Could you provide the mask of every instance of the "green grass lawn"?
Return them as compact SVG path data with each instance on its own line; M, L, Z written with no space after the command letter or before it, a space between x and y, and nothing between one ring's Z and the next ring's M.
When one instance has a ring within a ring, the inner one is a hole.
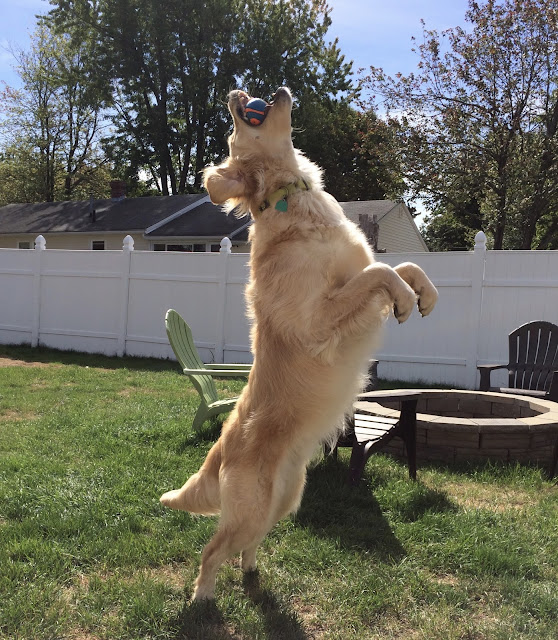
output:
M215 520L167 510L157 500L163 491L180 486L200 465L219 428L208 424L205 436L194 435L189 428L196 408L196 394L175 363L142 359L120 359L0 345L0 638L81 640L162 638L307 639L504 640L558 638L558 489L539 469L503 465L455 467L419 463L418 482L409 481L405 464L380 455L371 457L363 482L355 489L345 485L349 452L317 462L310 470L305 494L299 514L278 524L266 538L259 554L259 574L244 580L235 558L219 572L215 605L191 605L189 601L201 551L215 529ZM222 395L237 395L245 381L225 379L217 383Z

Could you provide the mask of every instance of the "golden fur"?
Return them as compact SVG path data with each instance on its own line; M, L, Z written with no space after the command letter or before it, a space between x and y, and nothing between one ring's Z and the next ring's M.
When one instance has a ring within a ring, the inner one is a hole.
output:
M229 95L229 108L234 120L234 130L229 139L230 156L222 165L205 169L205 185L213 202L252 213L250 279L247 289L248 308L253 320L252 343L255 363L239 400L200 470L180 489L165 493L160 501L169 507L207 515L221 513L217 532L203 551L200 573L196 581L194 599L213 598L217 570L229 556L241 552L243 571L255 569L256 548L274 524L299 507L305 482L306 466L318 444L332 435L342 426L343 416L362 387L368 360L391 308L400 321L406 320L416 302L423 316L431 312L438 293L422 270L409 262L394 269L376 262L363 234L346 217L334 198L322 190L320 169L294 148L291 139L291 94L286 88L279 89L263 124L255 128L244 122L243 111L248 95L236 90ZM310 182L311 189L289 195L286 213L269 208L260 213L259 205L280 187L296 181L300 177Z

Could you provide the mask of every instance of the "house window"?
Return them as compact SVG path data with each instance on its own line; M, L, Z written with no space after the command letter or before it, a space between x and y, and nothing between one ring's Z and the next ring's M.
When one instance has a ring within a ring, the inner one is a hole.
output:
M207 252L207 245L204 243L195 243L177 244L153 243L153 251L165 251L188 252Z
M220 252L220 244L211 244L210 252Z
M18 244L18 249L31 249L31 242L29 241L19 241Z
M93 240L91 246L92 250L105 250L105 241L103 240Z

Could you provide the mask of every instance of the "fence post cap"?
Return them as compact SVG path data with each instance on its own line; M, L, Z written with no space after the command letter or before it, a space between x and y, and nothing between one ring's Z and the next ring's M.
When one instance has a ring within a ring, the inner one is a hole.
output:
M231 252L232 243L228 237L225 237L221 240L220 245L220 253L223 253L230 254Z
M35 249L38 250L45 250L46 248L46 241L43 235L39 235L35 240Z
M134 241L131 235L127 235L124 239L123 244L123 250L128 251L133 251L134 249Z
M486 248L486 241L487 239L485 233L482 231L480 231L476 234L475 239L475 247L474 245L475 250L482 249L480 250L485 250Z

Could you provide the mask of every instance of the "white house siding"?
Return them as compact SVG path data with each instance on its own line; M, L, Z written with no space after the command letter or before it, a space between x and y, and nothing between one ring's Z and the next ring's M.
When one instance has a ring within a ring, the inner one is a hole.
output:
M80 233L49 234L47 233L42 234L45 238L48 249L85 250L90 250L92 246L92 241L97 240L105 241L105 250L122 250L124 237L129 234L125 232L114 232L112 233L98 233L94 234ZM0 248L18 248L20 242L29 242L33 249L35 240L38 234L34 234L8 235L0 235ZM141 234L132 232L130 233L134 236L135 249L140 250L148 250L150 247L148 241L143 238Z
M42 234L45 239L49 249L80 250L91 250L93 241L105 241L105 250L122 250L124 238L129 233L121 232L105 233L94 234L78 233L50 234L46 233ZM220 240L200 238L180 238L148 239L144 238L141 232L130 232L134 239L134 249L141 251L152 250L152 243L160 243L185 244L196 243L219 244ZM20 235L0 235L0 249L9 249L18 248L20 242L29 242L32 249L34 244L37 234L22 234ZM232 253L245 253L250 247L243 243L232 245Z
M420 252L428 250L411 216L405 206L398 204L379 220L379 230L378 249L385 249L389 252L399 253L404 252Z
M404 204L388 200L375 200L371 201L353 201L340 203L347 217L358 225L360 215L376 216L379 232L378 248L390 253L413 252L424 252L428 250L412 217Z

